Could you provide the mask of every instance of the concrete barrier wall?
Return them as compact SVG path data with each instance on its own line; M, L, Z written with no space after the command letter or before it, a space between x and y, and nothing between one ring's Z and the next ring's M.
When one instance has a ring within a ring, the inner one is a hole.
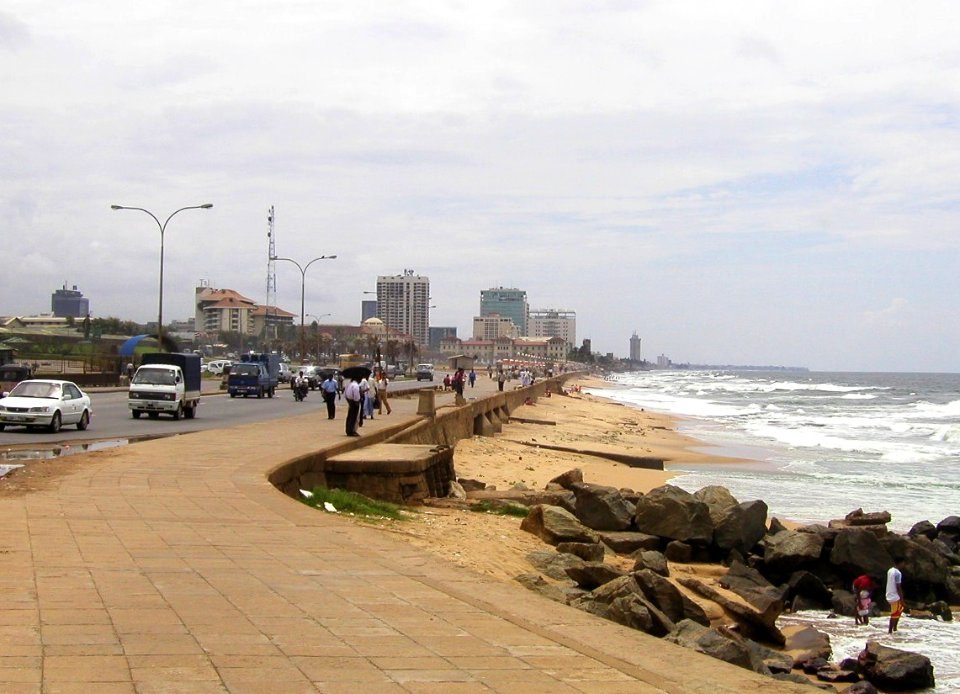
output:
M296 498L300 489L310 490L331 485L356 491L375 498L381 498L387 481L376 478L382 473L359 466L355 475L351 475L338 466L335 473L328 461L338 455L378 443L447 445L452 449L459 440L476 435L491 435L498 432L509 419L510 413L527 401L546 396L546 392L559 393L565 380L579 374L565 374L536 382L533 386L500 392L462 405L439 408L433 418L425 416L415 423L398 425L383 429L358 439L350 439L330 448L314 452L279 465L268 473L268 480L283 493ZM438 479L448 480L449 474L427 469L423 471L422 487L438 494Z

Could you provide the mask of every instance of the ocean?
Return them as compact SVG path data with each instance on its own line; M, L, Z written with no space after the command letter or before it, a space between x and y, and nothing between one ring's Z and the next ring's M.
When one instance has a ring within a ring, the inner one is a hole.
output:
M726 486L740 501L763 499L772 515L808 524L842 517L854 509L891 512L890 529L903 533L921 519L935 523L960 511L960 374L893 373L678 371L629 372L614 377L610 388L588 391L637 408L644 408L680 416L679 431L705 442L704 451L744 459L743 463L687 466L666 464L667 470L679 473L671 483L691 491L713 484ZM960 691L960 660L953 655L960 641L960 625L903 619L900 632L889 645L922 652L934 661L938 692ZM858 653L868 636L888 643L881 619L855 631L852 620L828 619L815 612L782 619L809 621L833 638L836 659Z

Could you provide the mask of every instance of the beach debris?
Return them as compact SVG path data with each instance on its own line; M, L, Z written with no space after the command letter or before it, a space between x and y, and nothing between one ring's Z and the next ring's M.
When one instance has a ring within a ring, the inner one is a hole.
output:
M302 496L307 499L313 498L314 494L313 492L308 490L300 489L299 491Z
M455 480L451 480L449 483L449 487L447 495L450 498L461 500L465 500L468 498L465 490L461 484Z
M333 504L327 501L323 502L323 507L324 511L331 513L340 513Z

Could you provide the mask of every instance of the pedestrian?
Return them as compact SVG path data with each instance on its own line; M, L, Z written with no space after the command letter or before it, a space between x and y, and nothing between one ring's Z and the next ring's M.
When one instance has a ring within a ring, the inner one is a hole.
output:
M443 384L443 390L446 391L450 389L451 387L451 378L449 374L444 375Z
M391 414L392 412L388 397L388 390L389 382L385 372L381 371L379 375L378 390L378 398L379 400L378 413L382 415L383 413L383 409L386 408L387 414Z
M873 605L871 592L876 586L871 578L865 574L857 577L853 582L852 586L855 599L855 624L869 625L869 616Z
M888 628L888 633L892 634L898 630L898 622L904 611L904 598L902 584L902 574L901 569L904 565L904 561L901 557L894 560L894 565L887 571L886 588L886 598L890 605L890 618Z
M361 394L358 382L354 380L350 380L344 389L343 395L347 400L348 406L348 410L346 418L346 436L359 436L357 429L358 418L360 413L361 401Z
M364 379L367 383L367 389L364 394L364 417L372 420L374 419L373 415L375 407L377 407L377 390L376 379L372 377L368 379Z
M323 399L326 404L328 419L335 419L336 403L336 398L338 394L338 384L334 377L333 372L328 372L326 379L321 384L321 390Z
M451 380L451 384L458 397L463 397L463 392L465 379L464 368L458 368Z
M472 389L475 385L477 375L474 369L472 367L469 373L469 384Z
M506 381L506 374L502 369L499 370L497 375L498 391L502 392L504 389L504 385Z
M358 428L363 426L366 413L366 403L369 390L369 385L366 378L362 378L359 382L358 385L361 395L361 401L360 399L361 408L359 413Z

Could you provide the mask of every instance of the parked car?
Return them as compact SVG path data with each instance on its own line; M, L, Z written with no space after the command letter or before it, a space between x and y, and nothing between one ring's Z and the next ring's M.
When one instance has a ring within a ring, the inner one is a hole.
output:
M290 367L288 363L281 361L279 365L278 381L281 383L286 383L290 381L293 375Z
M416 368L415 375L418 382L422 380L433 381L434 379L433 364L418 364Z
M222 359L220 360L213 360L207 363L207 371L212 374L217 375L223 375L224 368L232 364L231 360Z
M59 432L62 425L76 425L78 430L86 430L92 416L92 408L90 398L74 382L59 380L33 379L20 382L0 403L0 432L7 426L44 427L53 433Z

